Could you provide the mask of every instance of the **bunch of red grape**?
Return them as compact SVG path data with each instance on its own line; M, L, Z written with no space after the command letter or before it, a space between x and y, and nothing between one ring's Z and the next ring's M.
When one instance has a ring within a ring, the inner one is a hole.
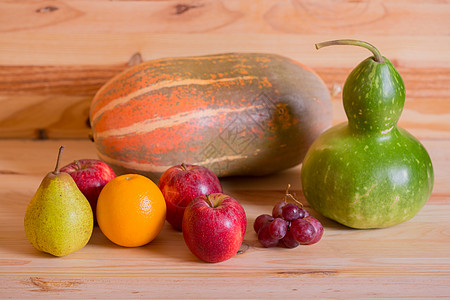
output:
M288 248L294 248L301 244L304 245L310 245L318 242L321 238L323 234L323 226L317 219L313 217L305 210L300 203L300 207L294 203L287 202L287 198L289 197L297 201L287 190L284 201L277 203L273 208L272 215L266 214L262 214L255 219L254 225L254 229L258 235L259 242L265 247L274 247L280 244Z

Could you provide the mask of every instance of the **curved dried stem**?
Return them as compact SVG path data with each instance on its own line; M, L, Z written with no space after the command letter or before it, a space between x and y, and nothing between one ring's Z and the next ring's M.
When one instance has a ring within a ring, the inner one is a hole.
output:
M384 62L384 58L383 57L377 48L371 44L363 41L357 40L347 39L343 39L341 40L337 40L327 41L315 44L316 49L333 45L350 45L359 46L367 49L372 52L373 55L376 62L382 63Z
M291 186L292 185L288 184L286 190L284 198L284 202L287 202L288 197L289 198L291 199L299 205L300 205L300 208L303 208L303 204L293 195L290 192L289 194L289 190Z

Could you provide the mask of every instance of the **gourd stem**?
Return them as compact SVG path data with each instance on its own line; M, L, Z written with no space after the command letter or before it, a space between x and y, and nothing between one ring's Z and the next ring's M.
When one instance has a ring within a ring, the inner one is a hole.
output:
M62 154L63 150L64 150L64 146L61 146L59 149L57 160L54 172L52 173L57 174L59 173L59 167Z
M316 49L319 49L323 47L334 45L349 45L360 46L365 48L372 52L374 56L376 62L380 63L384 63L384 59L380 52L372 45L366 42L358 40L347 39L344 39L340 40L335 40L323 42L315 44Z

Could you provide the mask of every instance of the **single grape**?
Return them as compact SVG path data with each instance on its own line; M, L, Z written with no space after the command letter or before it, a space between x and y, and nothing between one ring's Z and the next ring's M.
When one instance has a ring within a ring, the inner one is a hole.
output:
M292 203L287 203L282 209L282 217L287 221L293 221L299 218L300 218L300 210L298 206Z
M270 215L266 214L262 214L256 218L254 222L253 227L256 233L258 233L259 230L262 226L263 225L274 220L274 218Z
M275 239L282 239L285 235L287 231L288 227L288 224L284 219L280 218L275 218L269 225L269 232L271 236Z
M278 244L279 240L280 239L275 239L270 235L269 230L270 223L266 223L259 229L258 234L258 239L261 244L265 247L267 248L271 247L275 247Z
M272 212L272 216L275 218L283 216L282 215L282 208L288 203L284 201L280 202L278 202L273 208Z
M308 216L309 216L309 214L305 209L301 208L299 210L299 218L304 218Z
M315 218L311 216L308 216L303 219L311 223L315 229L316 233L314 238L310 241L304 244L309 245L310 245L318 242L321 238L323 234L323 227L321 223Z
M292 234L295 240L297 241L301 244L305 244L313 240L316 234L316 231L314 227L311 223L304 219L295 219L291 224L290 231L292 231Z
M292 234L292 230L291 232L290 230L286 232L286 234L281 241L283 245L287 248L294 248L298 246L299 246L300 243L294 239L293 235Z

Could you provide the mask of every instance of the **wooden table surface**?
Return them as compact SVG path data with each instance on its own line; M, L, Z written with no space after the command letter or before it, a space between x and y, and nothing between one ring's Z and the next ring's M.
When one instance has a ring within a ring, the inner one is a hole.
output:
M403 0L316 1L306 0L226 0L90 1L82 0L20 1L0 0L0 298L279 298L450 298L450 31L450 6L448 1ZM349 229L312 212L325 226L324 236L318 244L291 249L261 248L251 227L258 214L270 212L274 203L280 200L288 183L308 208L301 191L300 166L264 178L236 178L222 179L224 191L239 200L247 212L248 228L240 254L227 261L216 264L203 263L190 254L181 234L166 224L157 239L142 248L125 248L114 245L96 227L88 246L61 259L37 252L25 238L23 219L26 207L46 173L53 169L59 145L66 145L63 163L82 158L97 158L94 146L87 138L89 131L86 122L92 97L107 80L130 65L155 58L233 52L263 52L280 54L297 60L312 68L322 77L332 96L333 125L346 120L342 104L342 85L352 68L369 55L366 49L354 47L331 47L317 51L313 43L340 38L362 39L375 45L395 65L405 82L406 102L399 124L420 139L430 153L435 170L435 185L431 198L416 217L403 224L380 230L359 230Z
M167 224L157 238L146 246L135 248L125 248L114 245L96 227L90 241L86 247L65 257L58 258L36 251L26 239L23 227L23 218L26 207L45 174L53 168L57 148L63 143L66 147L63 164L76 159L97 157L92 142L70 140L40 141L5 140L0 143L0 298L54 297L59 298L285 298L379 298L383 297L406 298L450 297L450 159L448 152L450 142L423 140L431 156L435 167L436 182L431 198L417 216L405 223L385 229L371 230L359 230L349 229L312 212L324 225L324 236L318 244L290 249L261 247L251 226L257 215L270 212L274 203L282 198L287 183L292 184L293 190L306 205L301 193L299 167L264 178L235 178L222 180L224 191L240 201L247 213L248 227L241 253L223 263L211 264L202 262L192 255L185 244L182 235Z

